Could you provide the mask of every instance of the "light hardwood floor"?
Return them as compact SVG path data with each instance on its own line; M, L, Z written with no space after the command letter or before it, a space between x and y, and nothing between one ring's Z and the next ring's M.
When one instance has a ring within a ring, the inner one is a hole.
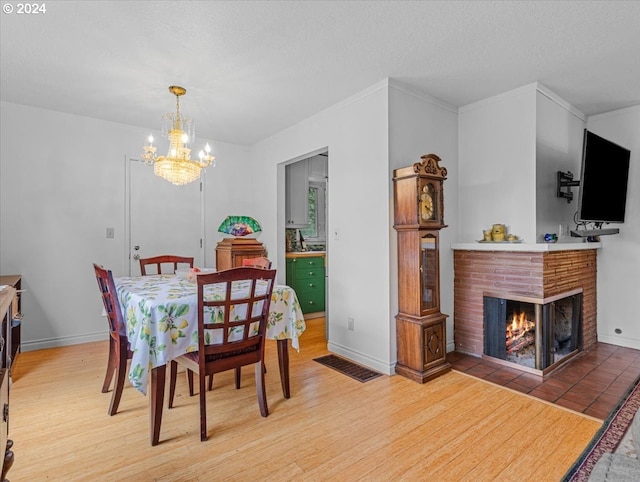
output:
M601 425L601 421L453 371L421 386L400 376L383 376L362 384L312 360L327 353L323 318L308 320L308 328L301 340L301 352L291 349L292 397L285 401L280 387L275 342L267 342L267 385L270 416L260 417L251 369L244 369L242 389L234 389L232 372L215 376L214 390L208 396L209 441L199 442L198 396L189 398L184 375L179 377L175 409L165 409L159 446L150 447L148 399L126 384L118 415L111 417L106 414L111 394L100 393L107 357L107 342L22 353L16 363L10 397L10 438L14 440L15 462L7 477L13 482L53 480L76 481L215 481L219 480L264 481L298 480L377 481L418 480L441 481L559 481Z

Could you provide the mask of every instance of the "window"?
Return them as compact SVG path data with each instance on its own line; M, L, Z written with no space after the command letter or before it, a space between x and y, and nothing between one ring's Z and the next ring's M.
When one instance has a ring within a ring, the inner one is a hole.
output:
M300 230L302 235L307 242L320 242L324 243L326 239L326 224L325 201L326 186L323 183L311 182L309 186L307 202L308 202L308 226Z

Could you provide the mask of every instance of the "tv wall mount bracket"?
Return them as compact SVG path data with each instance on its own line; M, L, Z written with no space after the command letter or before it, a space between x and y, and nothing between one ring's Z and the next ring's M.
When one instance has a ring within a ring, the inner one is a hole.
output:
M571 191L571 187L576 187L580 186L580 180L573 180L573 174L569 171L565 172L561 171L557 171L557 197L562 198L566 198L569 204L573 199L573 192Z

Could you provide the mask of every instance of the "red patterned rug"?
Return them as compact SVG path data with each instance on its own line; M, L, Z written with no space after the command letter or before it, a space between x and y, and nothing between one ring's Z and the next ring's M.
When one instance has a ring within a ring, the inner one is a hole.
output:
M596 434L585 450L565 475L562 482L580 482L587 481L594 466L604 453L614 453L618 447L640 406L640 376L623 397Z

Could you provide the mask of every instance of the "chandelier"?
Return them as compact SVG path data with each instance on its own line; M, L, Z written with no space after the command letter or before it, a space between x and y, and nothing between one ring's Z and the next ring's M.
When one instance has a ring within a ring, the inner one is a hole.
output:
M155 175L163 178L175 185L183 185L194 181L200 177L201 170L211 165L215 165L215 157L211 155L211 149L208 143L199 153L199 159L193 161L190 157L191 149L186 145L194 140L195 127L191 118L180 114L179 98L187 92L185 88L177 86L170 86L169 91L176 96L176 113L166 113L162 119L162 135L167 137L170 142L167 156L157 156L156 148L153 144L154 138L150 134L148 138L148 144L144 146L142 158L147 165L153 165Z

